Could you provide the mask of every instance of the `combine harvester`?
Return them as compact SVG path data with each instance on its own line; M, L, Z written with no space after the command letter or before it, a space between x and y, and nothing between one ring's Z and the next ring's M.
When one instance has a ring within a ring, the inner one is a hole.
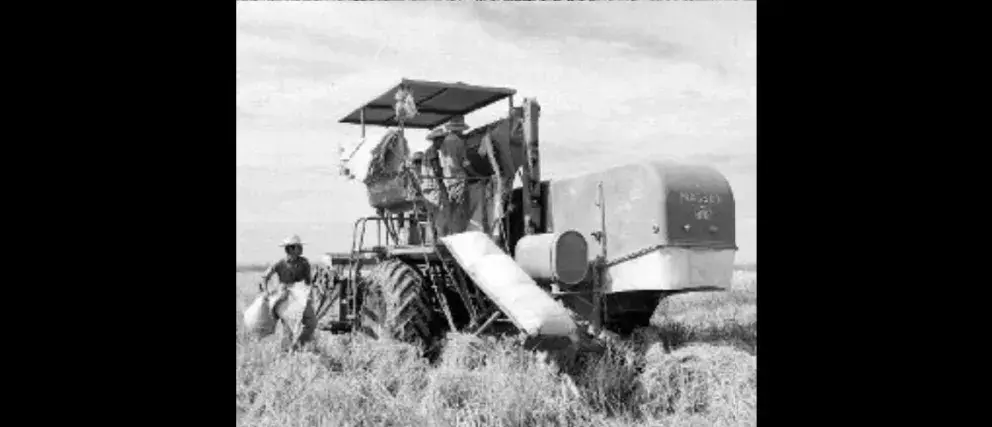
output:
M433 348L448 331L471 333L517 332L537 342L556 337L568 342L607 331L623 336L648 323L661 299L679 292L729 289L736 247L734 197L727 180L713 167L646 161L553 181L542 180L539 157L539 106L535 99L525 99L520 107L514 106L514 89L404 79L396 86L342 118L340 122L360 125L364 144L366 125L390 128L372 152L364 182L368 189L368 201L377 214L356 220L350 253L327 254L317 274L324 277L325 289L317 305L320 329L336 331L361 331L375 338L396 339ZM406 129L431 129L505 99L509 102L507 117L469 131L461 137L467 176L443 177L445 149L412 154L405 138ZM462 202L438 202L439 187L464 187ZM349 153L343 153L341 174L351 177Z

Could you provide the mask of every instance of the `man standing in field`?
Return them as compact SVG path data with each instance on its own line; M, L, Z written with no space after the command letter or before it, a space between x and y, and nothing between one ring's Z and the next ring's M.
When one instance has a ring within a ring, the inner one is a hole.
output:
M268 268L262 275L262 282L258 284L260 292L268 292L268 283L273 275L277 275L280 285L279 291L271 301L270 307L277 319L288 310L298 314L290 314L290 317L302 316L297 319L281 319L286 329L291 346L295 349L312 338L316 322L315 314L310 300L305 301L305 306L297 313L300 307L292 308L279 308L281 303L289 299L292 285L301 281L312 287L311 268L309 261L302 256L302 241L296 234L283 241L281 245L284 249L287 256Z
M284 289L289 286L300 281L304 281L307 285L311 285L311 268L308 260L302 256L303 244L301 240L296 234L283 241L281 245L287 254L286 258L280 260L266 270L262 276L262 282L259 283L259 291L266 291L268 283L273 275L277 275L280 283Z

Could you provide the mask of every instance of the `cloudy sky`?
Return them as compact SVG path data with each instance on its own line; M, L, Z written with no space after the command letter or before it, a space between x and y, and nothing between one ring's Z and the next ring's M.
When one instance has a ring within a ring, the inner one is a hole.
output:
M286 234L299 233L309 244L307 254L314 257L325 251L348 251L353 219L369 213L363 185L336 177L338 143L353 144L360 136L359 127L336 123L339 119L405 77L517 88L517 98L536 97L541 104L542 173L549 179L649 158L674 159L714 165L729 178L737 199L739 261L756 261L756 6L754 2L672 3L507 3L309 2L305 3L243 2L237 5L237 262L264 262L281 256L277 243ZM470 126L482 125L506 113L503 102L466 118ZM420 143L424 132L413 132L410 143Z

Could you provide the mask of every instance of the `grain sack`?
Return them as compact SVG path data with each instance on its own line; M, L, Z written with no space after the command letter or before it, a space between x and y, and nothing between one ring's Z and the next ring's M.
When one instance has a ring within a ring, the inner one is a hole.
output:
M244 323L249 332L260 338L273 334L276 327L276 320L273 316L269 301L269 295L266 293L260 293L251 304L245 309L243 317Z
M291 346L296 347L312 340L317 326L317 319L311 298L311 288L303 282L299 282L280 292L277 305L275 311L284 328L284 337Z
M407 87L401 87L394 96L395 101L394 108L397 120L401 120L405 121L414 118L418 113L415 98L412 90Z
M384 135L376 146L371 151L365 179L363 180L365 184L386 179L392 179L393 175L401 171L406 162L409 158L411 153L407 142L398 129L389 129Z
M368 165L368 169L363 182L367 187L369 203L374 209L406 209L417 198L409 175L405 173L404 169L410 157L410 150L404 137L397 129L390 129L384 136L378 145L372 150Z

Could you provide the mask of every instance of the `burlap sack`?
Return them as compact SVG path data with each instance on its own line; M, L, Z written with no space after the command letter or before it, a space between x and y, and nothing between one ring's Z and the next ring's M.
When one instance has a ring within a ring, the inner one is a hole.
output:
M277 322L273 315L269 300L269 294L265 293L260 293L251 304L244 311L243 318L245 326L249 332L259 338L263 338L274 333Z

